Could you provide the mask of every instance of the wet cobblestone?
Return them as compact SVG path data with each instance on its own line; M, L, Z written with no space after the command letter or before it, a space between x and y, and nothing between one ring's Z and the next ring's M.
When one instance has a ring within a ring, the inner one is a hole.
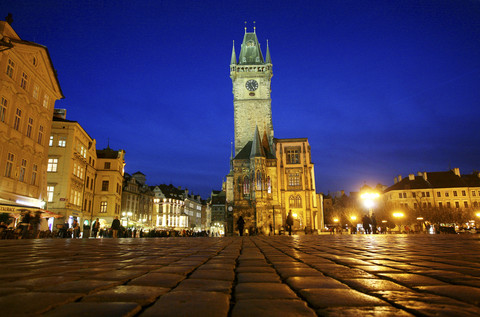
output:
M72 316L87 315L130 316L343 316L480 316L480 235L312 235L298 236L203 238L112 239L96 239L5 240L0 242L0 305L3 314L10 316Z

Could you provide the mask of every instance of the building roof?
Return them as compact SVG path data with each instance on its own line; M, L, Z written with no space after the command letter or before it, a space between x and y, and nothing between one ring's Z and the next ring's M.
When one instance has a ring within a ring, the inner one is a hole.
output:
M465 175L460 175L458 168L453 170L438 172L427 172L419 173L416 176L412 174L393 185L387 188L384 192L396 190L429 189L434 188L444 188L467 187L480 187L480 174L477 172Z
M255 32L253 33L247 33L246 31L243 41L241 45L241 49L239 57L239 65L260 65L264 64L264 60L257 37Z
M119 151L116 151L108 147L102 150L97 150L97 158L114 159L118 158Z

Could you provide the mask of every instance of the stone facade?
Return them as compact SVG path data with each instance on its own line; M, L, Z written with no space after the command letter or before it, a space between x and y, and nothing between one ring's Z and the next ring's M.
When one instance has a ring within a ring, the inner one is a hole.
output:
M18 205L40 208L44 208L47 198L47 176L48 138L50 134L55 100L64 98L53 65L46 47L32 42L22 40L16 33L8 22L0 21L0 168L0 205L5 206L11 206L12 210Z
M258 233L272 234L272 228L276 234L284 229L287 214L291 210L295 217L294 230L319 230L323 222L323 214L315 189L314 165L311 161L311 154L308 139L274 139L271 104L271 88L272 66L268 44L264 61L255 32L251 33L245 32L238 63L233 48L230 69L230 76L232 80L234 100L235 149L231 159L231 169L226 178L226 234L236 234L237 222L240 216L244 219L246 231L250 234Z

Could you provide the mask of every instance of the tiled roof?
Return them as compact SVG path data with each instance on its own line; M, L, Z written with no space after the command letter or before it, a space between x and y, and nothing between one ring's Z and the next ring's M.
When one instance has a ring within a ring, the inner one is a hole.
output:
M413 181L408 177L403 178L401 181L387 188L385 192L396 190L427 189L430 188L441 188L464 187L480 187L480 178L478 172L470 174L458 176L453 170L449 171L437 172L425 172L420 175L414 176Z

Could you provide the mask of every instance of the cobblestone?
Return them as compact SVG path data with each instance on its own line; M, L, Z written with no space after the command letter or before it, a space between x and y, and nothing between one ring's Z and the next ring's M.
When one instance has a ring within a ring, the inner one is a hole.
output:
M480 316L480 235L308 235L304 236L273 236L209 238L105 239L4 240L0 242L0 304L2 315L15 316L62 316L97 315L120 316L330 316Z

